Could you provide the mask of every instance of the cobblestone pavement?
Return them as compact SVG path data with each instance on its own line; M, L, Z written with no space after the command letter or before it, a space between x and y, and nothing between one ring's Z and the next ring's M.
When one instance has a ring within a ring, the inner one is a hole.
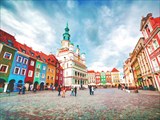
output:
M67 97L63 98L59 96L57 91L51 92L53 91L39 91L36 93L28 92L24 95L19 95L16 93L12 93L10 96L3 93L0 94L0 120L55 120L53 119L60 120L66 120L64 119L73 120L77 119L86 120L156 120L160 119L160 95L157 91L157 94L145 94L144 95L145 91L138 93L128 93L124 91L113 88L106 89L95 89L95 95L89 95L89 90L78 90L78 97L70 96L70 91L65 92ZM155 92L150 92L153 93Z

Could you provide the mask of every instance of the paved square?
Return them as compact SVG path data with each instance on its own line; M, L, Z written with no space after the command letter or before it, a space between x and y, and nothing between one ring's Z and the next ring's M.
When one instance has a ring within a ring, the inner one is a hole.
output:
M124 119L133 120L137 119L144 120L152 119L156 120L156 119L160 118L160 94L157 92L140 91L140 93L128 93L124 91L113 88L106 89L96 89L95 95L89 95L89 90L79 90L77 97L73 96L70 96L70 91L66 92L66 98L59 97L57 91L51 92L53 91L36 91L38 93L28 92L24 95L18 95L17 93L13 93L9 96L4 93L0 94L0 113L1 115L0 120L11 120L9 119L16 120L46 120L57 119L55 120L70 119L68 120L76 119L89 120L87 119L100 120L110 120L114 119L119 120L119 119L124 120Z

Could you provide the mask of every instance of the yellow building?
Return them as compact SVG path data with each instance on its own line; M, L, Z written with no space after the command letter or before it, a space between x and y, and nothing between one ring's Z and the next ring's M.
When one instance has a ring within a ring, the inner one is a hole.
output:
M119 83L120 85L120 72L115 68L113 68L111 72L112 84L112 85L117 86Z

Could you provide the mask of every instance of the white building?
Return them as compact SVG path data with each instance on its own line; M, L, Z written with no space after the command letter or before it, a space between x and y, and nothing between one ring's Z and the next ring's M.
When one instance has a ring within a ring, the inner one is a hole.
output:
M64 70L64 86L76 86L80 87L82 84L85 87L87 87L88 82L87 81L87 68L85 63L86 61L85 57L85 53L80 53L79 45L77 45L76 50L75 52L74 49L74 45L70 40L70 36L69 32L68 23L65 29L65 33L63 35L63 40L61 42L61 47L62 48L58 49L56 56L59 61L61 65Z
M96 84L96 74L94 70L88 70L87 73L88 82L89 84L92 83Z

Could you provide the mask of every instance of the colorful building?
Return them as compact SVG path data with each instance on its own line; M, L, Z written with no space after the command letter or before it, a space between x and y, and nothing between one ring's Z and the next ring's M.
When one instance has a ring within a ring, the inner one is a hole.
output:
M96 85L100 85L101 81L100 76L100 72L96 72L95 74L96 80Z
M61 66L62 66L64 73L63 72L64 78L64 85L67 86L75 86L79 87L83 85L83 87L87 87L88 82L87 79L87 68L85 62L85 55L84 53L80 53L80 49L78 44L76 48L76 53L74 50L74 45L70 40L70 36L69 32L68 23L65 29L65 33L63 35L63 40L61 42L61 46L62 46L57 52L56 57L59 61Z
M124 73L125 84L124 82L125 86L129 86L127 87L131 86L135 86L135 84L133 74L133 70L131 66L131 60L129 57L125 62L123 67Z
M47 66L46 80L46 84L48 87L52 85L55 85L56 75L56 71L57 73L56 68L57 60L53 54L49 55L47 57L47 64L48 68Z
M5 93L7 89L11 91L13 91L14 83L16 81L12 80L14 81L11 80L8 80L8 78L11 72L10 70L11 70L12 65L16 51L16 49L5 44L0 43L0 92L4 91Z
M106 85L106 73L103 71L101 71L100 76L100 81L101 85Z
M113 68L111 72L112 84L114 86L118 86L116 85L120 84L120 72L115 68Z
M9 85L10 83L14 83L14 86L12 86L12 89L10 85L10 90L13 91L18 91L18 87L22 86L23 84L24 86L25 81L24 81L26 76L26 72L28 68L28 66L29 56L19 51L16 51L15 53L14 60L13 60L11 69L10 74L8 78Z
M111 73L112 72L108 71L106 73L106 79L107 85L112 85L112 82Z
M57 87L59 85L63 85L63 69L60 65L59 61L57 59L56 66L56 75L55 86Z
M142 33L145 39L144 41L145 47L145 51L151 67L152 76L146 79L149 79L153 81L154 79L156 84L155 88L156 87L160 92L160 27L159 20L160 22L160 17L154 18L152 17L152 13L148 13L146 17L142 17L140 28L140 30ZM148 83L151 84L151 82Z
M96 74L94 70L88 70L87 72L88 84L92 83L96 84Z

